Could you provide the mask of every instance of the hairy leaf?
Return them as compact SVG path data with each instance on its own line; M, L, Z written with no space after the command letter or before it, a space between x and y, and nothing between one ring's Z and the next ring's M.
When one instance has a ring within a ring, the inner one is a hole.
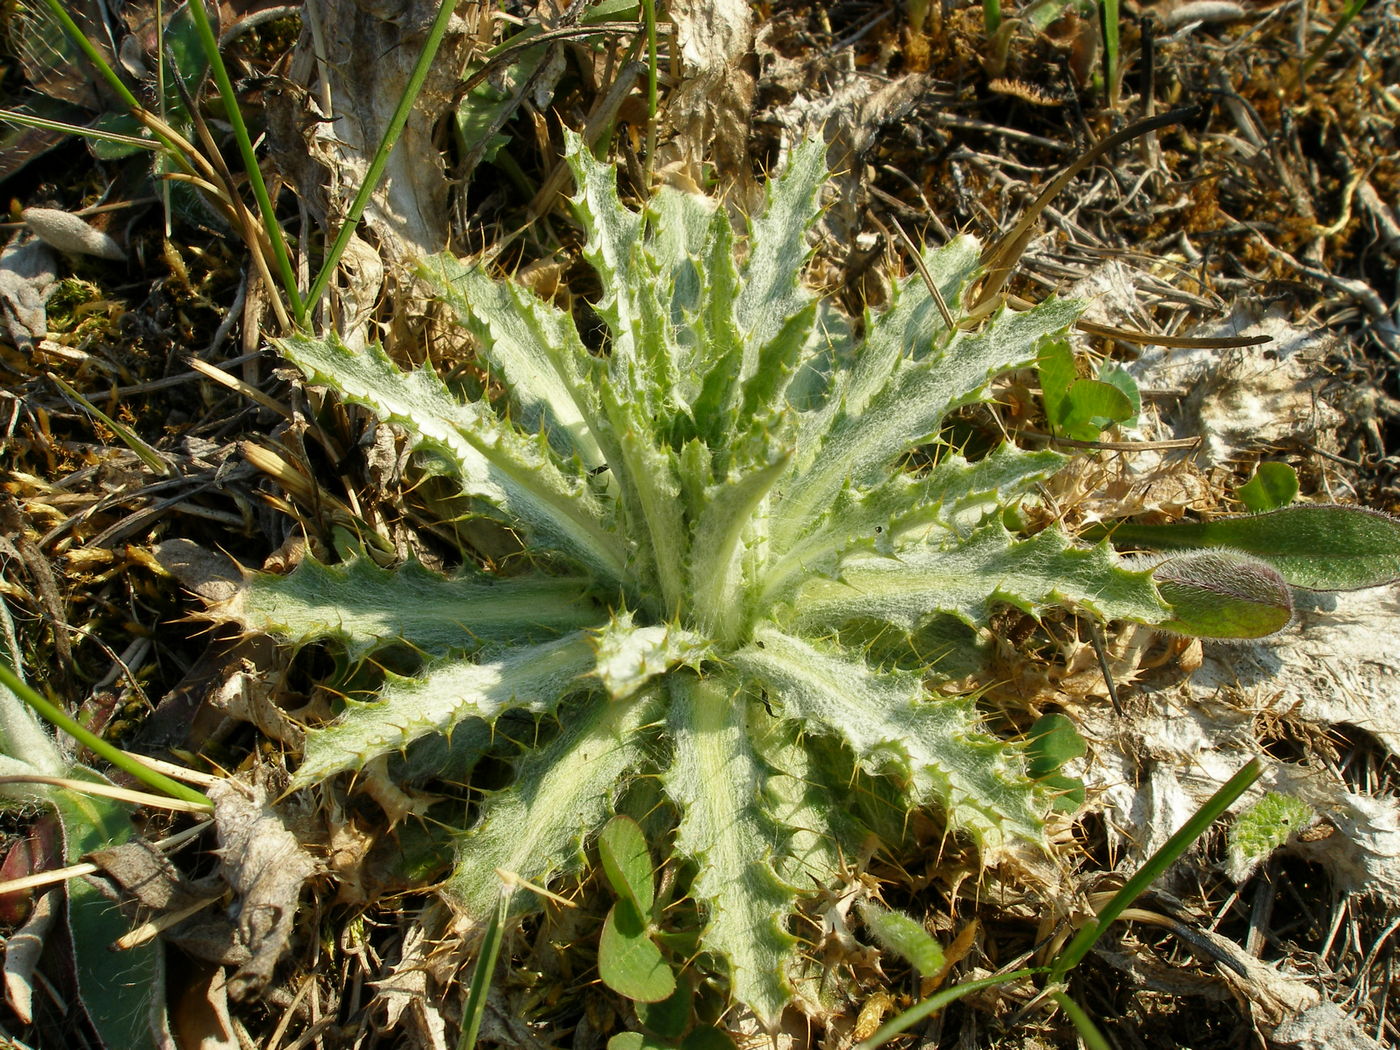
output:
M298 646L329 637L344 646L353 661L387 644L405 644L427 653L474 649L489 642L516 643L539 640L602 623L606 614L590 601L583 579L536 576L503 579L476 572L449 577L433 573L414 560L390 570L380 568L365 556L334 566L306 558L287 576L261 578L258 586L243 589L218 611L229 618Z
M1296 505L1261 514L1223 518L1209 522L1160 525L1123 524L1111 530L1114 541L1164 549L1227 548L1250 554L1273 565L1290 585L1315 590L1349 590L1383 585L1400 579L1400 520L1382 512L1353 506L1327 505Z
M735 994L769 1027L774 1026L791 993L787 975L797 940L785 927L796 900L795 889L779 879L773 869L773 854L780 839L778 830L759 806L764 773L745 732L745 704L735 702L735 683L680 675L672 680L669 729L674 742L674 763L664 776L665 789L682 808L676 849L699 864L692 893L709 909L709 919L701 943L723 959Z

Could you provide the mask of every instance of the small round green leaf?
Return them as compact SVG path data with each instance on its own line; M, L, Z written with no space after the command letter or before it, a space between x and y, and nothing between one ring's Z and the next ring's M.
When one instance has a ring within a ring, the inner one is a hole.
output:
M1027 734L1027 769L1030 776L1037 779L1058 772L1065 763L1083 755L1086 750L1086 745L1071 719L1062 713L1049 713L1038 718Z
M1210 550L1190 552L1163 562L1152 574L1162 598L1172 606L1173 616L1159 626L1184 634L1201 637L1244 639L1264 637L1282 629L1293 616L1291 591L1281 574L1270 565L1254 557L1234 551Z
M1027 736L1026 751L1028 773L1041 789L1052 795L1051 806L1058 812L1072 813L1082 805L1085 799L1085 789L1082 781L1061 772L1064 763L1084 755L1086 746L1071 719L1060 713L1045 714L1033 724Z
M654 887L652 863L643 832L634 819L619 815L612 818L600 833L598 842L600 858L606 875L615 892L632 903L638 913L644 916L649 914L654 900Z
M694 989L686 982L681 981L669 997L659 1002L636 1002L636 1009L639 1021L648 1030L658 1036L669 1039L679 1039L690 1023L693 1012Z
M1132 418L1137 411L1129 397L1116 386L1099 380L1079 379L1070 386L1060 408L1060 418L1054 421L1065 435L1078 440L1091 440L1102 430Z
M1137 425L1141 409L1141 394L1137 383L1130 373L1117 364L1108 363L1101 368L1098 377L1100 381L1115 387L1125 395L1132 408L1132 415L1118 420L1121 424L1132 427Z
M1261 513L1289 506L1297 496L1299 489L1298 477L1294 469L1286 463L1269 461L1259 464L1254 476L1236 491L1236 495L1251 513Z
M675 977L658 948L648 935L647 922L626 898L618 901L606 918L598 947L599 975L606 985L627 998L642 1002L659 1002L670 997L676 989Z

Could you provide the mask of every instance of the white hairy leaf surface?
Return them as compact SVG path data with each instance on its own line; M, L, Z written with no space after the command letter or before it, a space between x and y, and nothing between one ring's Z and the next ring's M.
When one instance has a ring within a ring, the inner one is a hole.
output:
M746 732L747 705L738 684L719 676L705 679L680 674L671 680L671 713L668 725L676 758L662 780L668 793L682 809L676 848L701 864L692 892L709 910L703 941L725 959L734 994L771 1028L791 996L787 970L795 960L796 938L785 926L796 900L795 888L781 880L772 867L781 837L773 818L759 806L765 773Z

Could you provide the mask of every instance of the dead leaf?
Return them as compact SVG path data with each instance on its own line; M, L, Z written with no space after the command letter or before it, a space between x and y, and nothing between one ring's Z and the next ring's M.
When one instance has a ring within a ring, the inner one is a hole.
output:
M43 338L47 331L46 302L57 281L57 264L51 250L41 242L30 239L23 243L16 236L0 255L0 316L12 341L21 350L31 350L35 340Z
M241 1045L234 1031L229 1011L226 970L222 967L203 964L191 968L188 982L174 999L170 1012L170 1023L180 1046L205 1050L241 1050Z
M228 982L229 992L236 1001L245 1001L257 996L271 979L274 968L286 950L292 934L301 890L305 882L319 871L319 865L303 847L288 825L293 816L290 803L275 808L267 770L259 768L250 776L226 780L210 787L207 794L215 804L215 819L220 841L221 870L237 901L236 925L240 939L251 955Z
M4 949L4 982L7 1001L23 1024L32 1024L32 1010L33 975L46 943L48 934L56 916L61 913L63 894L55 889L37 898L28 920L23 927L6 938Z

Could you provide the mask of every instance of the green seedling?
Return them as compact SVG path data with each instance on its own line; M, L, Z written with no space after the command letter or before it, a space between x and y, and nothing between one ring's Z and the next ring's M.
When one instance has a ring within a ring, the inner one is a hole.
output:
M1106 364L1095 379L1079 377L1073 353L1067 340L1053 340L1048 342L1038 361L1044 411L1053 433L1061 437L1079 441L1093 441L1110 428L1121 425L1134 426L1141 409L1141 398L1136 383L1129 374L1116 365Z
M972 315L964 294L981 273L978 245L965 236L923 256L927 276L900 281L885 308L856 328L801 283L825 172L821 143L799 147L744 230L734 231L727 210L700 196L665 187L638 213L618 200L614 174L570 134L567 145L589 260L601 279L602 346L586 346L572 316L517 285L444 255L422 270L474 339L491 382L455 390L429 369L403 373L378 346L353 354L334 336L285 338L278 347L313 382L405 429L425 468L453 482L475 516L505 525L521 548L508 577L475 568L440 576L412 563L386 571L361 558L330 566L308 559L286 578L257 573L215 614L298 645L328 638L359 658L389 647L423 654L423 665L309 734L295 784L304 788L439 735L452 737L456 780L467 780L502 719L558 725L514 757L514 781L486 794L441 892L466 918L486 923L500 900L499 869L538 886L581 865L580 843L608 824L620 794L641 778L660 785L676 812L674 855L695 871L687 890L701 916L694 964L772 1029L791 1000L803 953L790 921L812 884L830 885L871 840L897 845L911 808L936 806L949 828L991 852L1015 839L1043 843L1042 818L1061 791L1031 775L1025 743L1000 739L984 729L971 698L930 694L925 682L940 675L916 640L937 624L970 646L1004 606L1035 614L1066 603L1086 615L1195 630L1192 615L1164 599L1153 570L1120 560L1106 543L1085 548L1054 527L1029 536L1008 530L1009 512L1064 462L1059 453L1002 447L971 460L941 439L950 412L985 399L993 377L1030 364L1079 316L1080 303L1052 300L1027 311ZM612 937L657 972L646 922L614 922ZM523 884L509 890L512 917L540 907ZM619 870L622 900L644 900L645 887ZM1191 582L1190 561L1178 557L1172 583ZM899 467L913 448L926 450L919 470Z
M1296 500L1299 490L1298 478L1294 469L1286 463L1268 461L1259 464L1253 477L1236 491L1236 496L1251 513L1258 514L1287 507Z
M605 875L619 898L606 917L598 947L599 977L612 989L636 1002L657 1003L667 1000L676 992L677 984L674 974L653 938L654 877L651 858L641 829L630 817L616 816L599 833L598 850Z

